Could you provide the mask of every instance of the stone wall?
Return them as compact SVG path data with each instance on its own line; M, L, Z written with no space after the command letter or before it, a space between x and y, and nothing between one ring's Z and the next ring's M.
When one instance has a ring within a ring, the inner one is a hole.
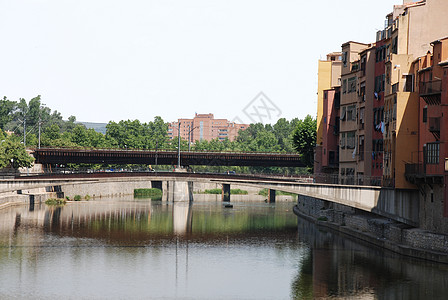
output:
M443 213L444 211L444 187L441 185L434 185L430 186L426 184L421 186L420 195L420 227L427 230L439 232L443 232L448 233L448 218L444 217Z
M311 197L299 195L298 203L296 210L301 214L310 217L321 224L334 228L340 231L354 236L357 238L371 242L394 251L408 255L435 260L441 257L444 262L448 262L448 236L429 231L422 228L418 228L370 213Z
M134 189L145 188L151 188L151 181L149 180L126 179L122 180L118 179L110 179L110 180L98 182L90 183L79 183L66 185L62 185L61 189L65 196L72 198L76 195L80 195L82 198L88 195L93 198L110 197L116 196L133 195L134 193Z

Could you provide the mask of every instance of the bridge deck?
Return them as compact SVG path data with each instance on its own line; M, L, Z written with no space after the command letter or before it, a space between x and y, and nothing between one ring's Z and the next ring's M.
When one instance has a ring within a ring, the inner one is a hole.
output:
M164 151L104 149L64 149L42 148L33 150L33 154L37 163L48 164L87 163L98 164L126 164L169 165L177 165L178 159L178 153L175 151ZM249 153L227 152L181 152L181 165L185 166L198 165L221 166L235 166L288 167L304 167L299 154L283 153Z

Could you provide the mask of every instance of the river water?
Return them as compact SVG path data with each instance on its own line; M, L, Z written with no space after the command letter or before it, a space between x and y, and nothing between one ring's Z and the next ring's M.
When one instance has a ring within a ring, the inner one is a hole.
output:
M192 205L167 203L145 199L117 198L70 203L58 208L43 205L14 207L0 210L0 299L237 299L446 299L448 294L448 266L410 259L344 238L296 217L292 211L293 203L232 202L233 208L226 208L218 201L196 202Z

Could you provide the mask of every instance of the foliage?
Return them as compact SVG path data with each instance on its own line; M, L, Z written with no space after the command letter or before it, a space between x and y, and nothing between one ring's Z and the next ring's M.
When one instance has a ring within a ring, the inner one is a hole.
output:
M123 149L164 149L168 148L168 136L167 134L168 126L160 116L155 117L153 122L142 123L138 120L130 120L117 122L110 121L107 125L106 139L110 141L111 144Z
M237 189L231 189L231 194L236 195L246 195L249 193L245 190Z
M17 140L23 140L24 126L26 130L26 146L37 146L39 142L39 127L41 128L40 143L42 147L79 148L103 148L176 150L178 146L177 138L170 140L167 133L168 125L161 117L157 116L153 121L143 122L132 120L110 121L106 127L106 134L99 133L92 129L88 129L83 125L76 122L76 117L70 116L67 121L63 120L60 113L44 106L41 101L41 97L37 96L28 101L22 98L17 101L11 101L4 97L0 102L0 129L14 131ZM241 173L278 174L288 175L295 174L308 174L313 164L313 151L316 135L316 121L308 115L304 120L294 119L289 121L282 117L274 125L258 123L252 124L245 130L241 130L234 141L217 139L209 141L203 140L192 141L191 151L272 152L284 152L291 153L297 151L301 154L308 168L268 167L236 167L214 166L193 166L195 172L215 172L224 173L230 171ZM188 151L188 141L181 139L181 151ZM85 165L84 167L91 169L115 166L97 165ZM78 164L71 167L80 167ZM119 166L125 168L128 166Z
M75 195L73 199L75 201L80 201L81 200L81 196L79 195Z
M26 151L24 146L16 137L12 136L7 136L2 133L0 143L0 168L4 168L9 167L16 169L23 167L31 167L34 160Z
M154 188L142 188L140 189L134 189L134 197L141 198L147 197L148 198L161 198L162 196L162 192L160 189Z
M60 199L50 198L45 201L46 206L47 205L54 206L64 205L66 204L66 200L64 199Z
M276 190L276 195L295 196L297 196L297 194ZM261 190L260 190L258 194L264 196L268 196L268 189L266 188Z
M304 163L311 169L313 168L314 160L314 150L316 142L317 121L309 115L307 115L304 120L299 120L293 134L293 143L296 150L302 155Z
M222 189L217 188L215 189L208 189L204 190L203 194L222 194ZM239 189L231 189L230 192L230 194L237 195L247 195L248 193L247 191Z

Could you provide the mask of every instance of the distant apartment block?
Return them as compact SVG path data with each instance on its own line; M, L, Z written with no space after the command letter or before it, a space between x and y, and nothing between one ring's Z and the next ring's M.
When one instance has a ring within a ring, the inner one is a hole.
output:
M239 130L244 130L248 128L249 124L238 124L234 122L231 122L226 119L215 119L213 114L197 114L196 112L194 119L178 119L178 121L169 123L168 132L169 139L172 139L179 136L179 123L180 125L180 137L192 143L196 141L206 140L209 141L216 139L221 141L227 139L233 141L238 135Z

